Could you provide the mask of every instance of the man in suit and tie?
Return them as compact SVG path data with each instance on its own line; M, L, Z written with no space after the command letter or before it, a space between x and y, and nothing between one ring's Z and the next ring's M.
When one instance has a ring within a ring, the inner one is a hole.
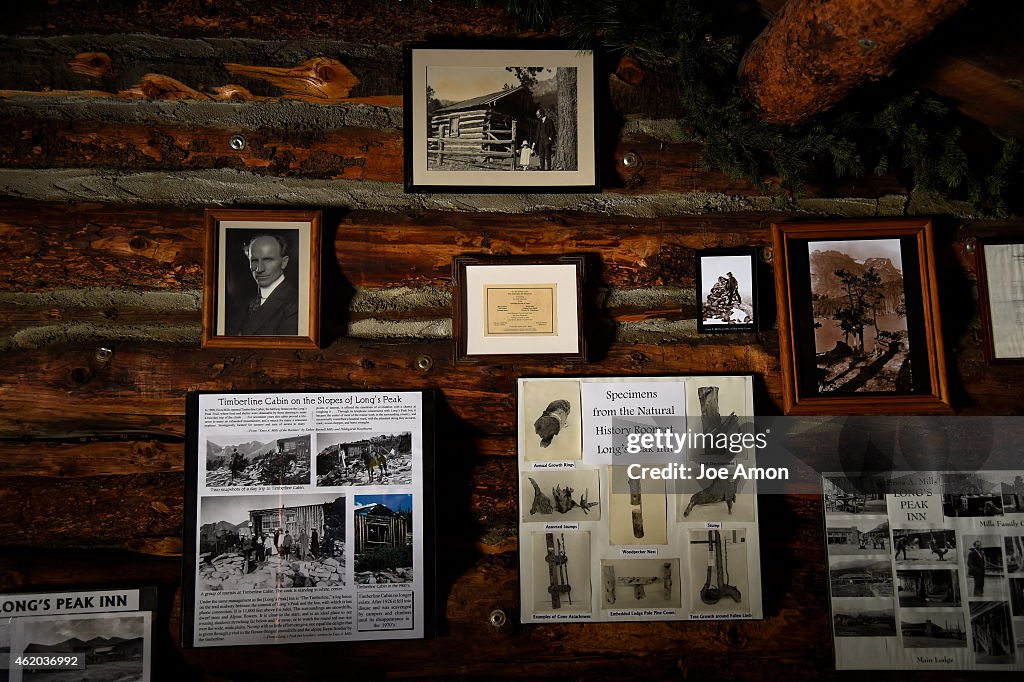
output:
M239 327L233 334L241 336L298 336L298 289L284 277L289 260L287 240L278 235L261 234L254 237L245 247L252 275L259 288L258 295L250 300Z

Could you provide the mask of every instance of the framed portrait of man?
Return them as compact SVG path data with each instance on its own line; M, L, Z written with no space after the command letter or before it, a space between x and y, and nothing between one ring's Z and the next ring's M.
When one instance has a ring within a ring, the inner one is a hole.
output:
M206 245L203 302L203 347L272 348L317 348L319 344L319 270L321 213L313 211L282 211L211 209L206 211Z

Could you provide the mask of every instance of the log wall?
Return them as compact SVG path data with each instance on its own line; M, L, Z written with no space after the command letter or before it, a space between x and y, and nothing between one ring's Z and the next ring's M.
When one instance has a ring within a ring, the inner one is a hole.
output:
M622 79L610 63L600 159L608 188L600 195L409 195L402 193L401 42L431 35L514 35L514 23L501 14L449 0L426 3L335 2L257 3L97 3L77 1L14 11L0 48L0 345L0 590L157 585L161 595L155 668L160 679L305 679L329 672L356 677L612 677L772 679L831 675L832 663L820 498L813 495L770 496L761 500L765 621L518 626L514 385L518 376L743 373L756 374L758 413L777 413L782 402L778 334L772 327L771 281L763 282L769 325L762 333L699 336L695 324L694 251L701 248L768 244L770 222L805 217L934 216L938 230L941 305L954 405L960 414L1019 414L1024 406L1020 367L991 368L984 360L964 236L1019 231L1017 225L974 220L964 207L909 193L895 178L867 178L839 185L813 182L801 200L768 194L698 164L699 147L678 141L670 76ZM185 395L189 390L280 389L438 389L438 638L422 642L292 646L183 651L179 648ZM304 351L200 349L204 207L307 207L325 211L323 349ZM593 266L587 301L593 362L579 368L525 359L514 364L455 367L451 353L451 256L465 254L586 254ZM510 615L502 628L487 621L495 608ZM233 135L246 137L245 150L230 147ZM630 151L641 160L627 168L621 160Z

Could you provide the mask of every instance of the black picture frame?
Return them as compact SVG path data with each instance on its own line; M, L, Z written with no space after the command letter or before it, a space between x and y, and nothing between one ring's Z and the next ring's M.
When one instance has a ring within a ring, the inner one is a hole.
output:
M404 176L406 193L580 193L600 191L598 141L598 65L595 51L567 49L563 44L546 41L461 41L413 43L405 46L404 123ZM558 109L559 89L572 89L575 120L566 108ZM537 115L538 107L553 114L542 124ZM573 131L576 144L559 128ZM523 157L524 145L534 152ZM575 168L559 168L559 164L573 164Z
M696 319L698 332L704 334L755 332L759 329L760 319L758 302L757 251L754 247L699 250L695 253L696 308Z

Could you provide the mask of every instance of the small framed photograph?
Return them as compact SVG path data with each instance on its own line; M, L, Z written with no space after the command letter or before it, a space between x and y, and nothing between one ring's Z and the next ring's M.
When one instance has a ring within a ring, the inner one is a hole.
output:
M784 410L788 414L878 414L945 413L950 411L937 295L931 221L921 219L850 222L772 224L782 366Z
M1024 242L1013 240L979 239L976 250L980 313L986 353L990 364L1024 363Z
M264 348L317 348L319 344L320 260L321 213L312 211L282 211L210 209L206 211L206 239L203 302L203 347Z
M496 361L514 361L526 356L538 356L570 362L586 361L586 348L582 320L582 289L585 269L583 256L567 256L544 258L458 256L453 259L455 357L457 362Z
M756 248L741 248L736 249L714 249L698 251L696 255L696 277L698 286L697 325L699 333L737 332L758 331L756 265Z
M405 190L409 192L598 192L596 74L594 51L551 48L549 44L516 42L511 44L407 45L404 116Z

